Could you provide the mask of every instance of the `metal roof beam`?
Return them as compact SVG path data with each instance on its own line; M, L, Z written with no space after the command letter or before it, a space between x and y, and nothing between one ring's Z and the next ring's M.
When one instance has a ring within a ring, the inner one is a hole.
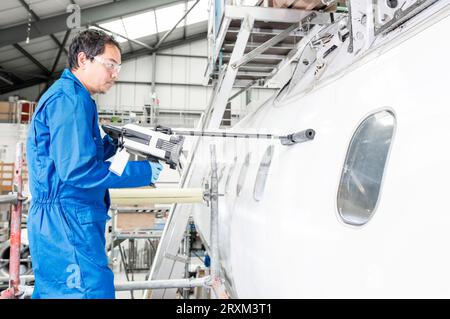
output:
M48 81L49 77L46 77L42 75L36 75L36 77L32 79L24 81L25 82L6 87L0 89L0 94L4 94L13 91L43 83ZM164 43L159 49L161 50L170 48L202 39L206 39L206 32L201 33L190 36L183 40L177 40ZM122 62L131 59L135 58L139 56L151 54L151 52L147 49L141 49L143 50L136 51L132 54L124 54L122 57ZM54 78L57 78L62 71L58 71L53 74ZM194 58L199 58L199 56L194 56Z
M207 33L205 32L201 32L203 33L196 34L189 36L184 39L176 40L164 43L158 49L158 50L154 49L152 50L147 49L143 49L135 51L132 53L127 53L122 56L122 61L128 60L134 58L144 55L148 55L158 51L174 47L192 42L203 39L206 39Z
M33 79L27 80L22 83L2 88L0 88L0 94L2 94L25 88L29 87L45 82L46 80L39 78L35 78Z
M10 70L5 70L1 65L0 68L0 72L1 72L5 75L7 75L8 79L15 83L22 83L23 81L20 77L16 76L16 74Z
M10 76L13 81L18 83L23 81L22 79L17 76L19 75L23 75L28 76L45 79L49 79L50 77L46 75L39 74L23 71L16 70L6 69L0 66L0 72L6 73L10 75Z
M69 37L70 33L71 33L71 29L70 29L66 31L63 41L60 45L57 55L51 70L52 75L56 70L56 68L59 62L62 52L65 51L65 46Z
M50 75L52 73L38 61L29 53L23 48L18 44L13 44L14 47L19 51L27 58L42 70L46 75Z
M19 0L19 1L22 5L24 7L28 10L36 21L40 21L41 20L40 18L31 8L25 1L26 0ZM54 35L55 34L50 34L51 39L59 46L57 47L61 47L61 43L59 41ZM63 49L67 56L67 51L64 47Z
M0 76L0 80L10 85L14 85L14 83L10 80L5 77L4 78L1 74Z
M154 47L152 47L140 41L133 39L130 38L124 35L111 30L103 27L98 24L94 24L92 25L102 30L110 33L117 37L121 37L127 40L128 41L143 47L149 50L154 50Z
M123 0L92 7L81 10L81 26L91 25L97 22L108 20L152 9L157 7L169 5L183 0ZM30 39L36 38L68 30L66 20L71 13L65 13L59 15L39 20L31 23ZM0 47L21 42L26 40L28 23L25 23L20 25L2 29L0 31Z

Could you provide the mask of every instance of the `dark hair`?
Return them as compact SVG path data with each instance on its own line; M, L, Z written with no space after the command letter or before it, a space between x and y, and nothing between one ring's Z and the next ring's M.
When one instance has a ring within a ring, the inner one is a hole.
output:
M96 56L104 53L105 45L108 44L116 46L120 51L122 53L119 43L115 40L113 36L109 35L104 32L100 30L94 29L87 29L87 30L79 32L74 38L71 43L69 48L68 57L68 63L71 70L75 69L79 67L77 57L80 52L84 52L88 59L92 60Z

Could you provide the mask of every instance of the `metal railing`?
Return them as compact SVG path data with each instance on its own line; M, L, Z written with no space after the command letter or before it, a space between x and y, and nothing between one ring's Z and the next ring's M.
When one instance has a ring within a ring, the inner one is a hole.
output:
M153 126L160 125L172 127L179 127L192 128L196 127L204 111L198 110L178 110L162 109L156 114L150 118L148 116L144 111L135 111L131 110L115 111L103 110L99 111L99 121L102 122L126 124L129 123L138 123L143 126Z
M37 102L24 100L20 100L12 102L0 102L0 123L8 123L29 124L33 114L37 105Z

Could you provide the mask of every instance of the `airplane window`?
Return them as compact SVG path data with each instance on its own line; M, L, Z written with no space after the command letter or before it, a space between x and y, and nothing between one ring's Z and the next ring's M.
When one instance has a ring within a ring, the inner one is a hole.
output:
M390 111L384 110L368 116L359 126L354 134L350 143L341 177L337 199L337 204L339 213L344 222L353 225L362 225L368 222L373 215L379 198L380 189L385 168L394 132L396 122L394 114Z
M250 162L250 157L251 153L248 153L242 166L239 174L238 181L236 189L236 193L238 197L239 196L241 192L245 182L245 180Z
M254 189L254 198L257 202L261 200L264 193L265 186L273 154L274 145L270 145L267 149L261 161L258 172L256 177Z

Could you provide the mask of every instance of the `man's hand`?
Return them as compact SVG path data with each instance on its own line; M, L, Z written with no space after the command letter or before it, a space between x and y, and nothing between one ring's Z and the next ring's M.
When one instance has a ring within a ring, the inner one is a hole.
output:
M151 179L151 184L154 184L159 177L159 175L163 168L162 164L161 164L158 162L149 161L149 162L151 169L152 174Z

